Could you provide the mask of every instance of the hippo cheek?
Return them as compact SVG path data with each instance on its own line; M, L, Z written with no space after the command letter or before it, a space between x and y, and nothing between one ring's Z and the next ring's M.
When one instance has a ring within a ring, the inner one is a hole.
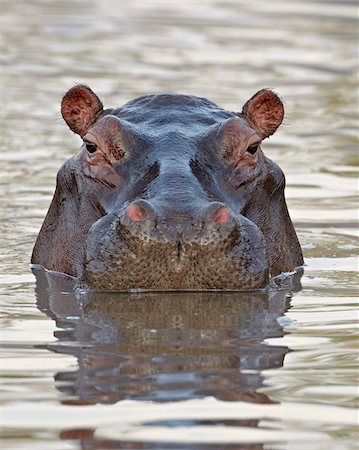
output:
M112 216L105 216L93 225L88 235L85 262L80 282L82 286L99 291L126 291L134 289L153 290L245 290L265 287L268 283L269 272L264 240L261 232L254 224L244 217L236 221L236 227L229 230L227 234L223 232L220 239L205 238L199 234L191 241L184 242L168 240L155 234L150 236L130 231Z

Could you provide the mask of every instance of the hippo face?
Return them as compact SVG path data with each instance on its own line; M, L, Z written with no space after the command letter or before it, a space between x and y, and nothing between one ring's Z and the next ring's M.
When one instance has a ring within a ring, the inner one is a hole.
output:
M280 168L263 154L260 146L262 140L273 134L282 121L284 113L283 105L277 95L268 90L259 91L245 104L241 113L227 112L206 99L183 95L151 95L140 97L117 109L104 109L98 97L86 86L78 85L68 91L62 100L62 114L69 127L84 140L80 151L63 165L58 174L55 194L34 248L32 262L79 278L81 284L95 290L129 290L134 289L157 290L229 290L263 288L269 283L269 276L290 271L303 263L301 249L286 207L284 196L285 178Z

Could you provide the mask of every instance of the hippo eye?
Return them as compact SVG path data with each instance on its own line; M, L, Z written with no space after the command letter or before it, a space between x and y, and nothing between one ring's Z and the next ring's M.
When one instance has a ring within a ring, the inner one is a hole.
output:
M88 141L84 141L86 148L86 150L90 153L92 153L96 152L97 148L96 144L92 143Z
M259 145L259 143L254 143L256 144L252 144L247 148L247 152L248 152L253 155L255 154L258 149Z

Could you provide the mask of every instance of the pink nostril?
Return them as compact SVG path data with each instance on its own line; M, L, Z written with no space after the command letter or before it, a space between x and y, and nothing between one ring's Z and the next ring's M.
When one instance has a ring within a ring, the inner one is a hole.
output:
M128 217L132 220L136 222L140 222L145 220L147 215L145 210L139 205L135 203L133 203L127 208L126 213Z
M224 206L223 206L216 210L216 211L213 216L214 223L217 224L221 224L226 223L230 220L231 216L231 215L228 209Z

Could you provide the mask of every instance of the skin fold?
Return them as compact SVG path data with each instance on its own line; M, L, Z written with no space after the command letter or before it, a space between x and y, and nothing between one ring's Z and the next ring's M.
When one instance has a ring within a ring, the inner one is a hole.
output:
M235 290L261 288L268 285L270 276L292 271L303 263L302 252L287 209L284 195L285 179L282 170L262 153L261 141L274 133L283 120L284 108L278 96L270 90L261 90L245 103L241 113L227 112L208 100L192 96L169 94L151 95L140 97L117 109L104 109L101 101L87 86L77 85L67 92L62 101L62 115L71 130L84 139L80 150L59 169L54 196L34 247L32 263L77 277L82 285L98 291L119 291L136 289L153 290Z

